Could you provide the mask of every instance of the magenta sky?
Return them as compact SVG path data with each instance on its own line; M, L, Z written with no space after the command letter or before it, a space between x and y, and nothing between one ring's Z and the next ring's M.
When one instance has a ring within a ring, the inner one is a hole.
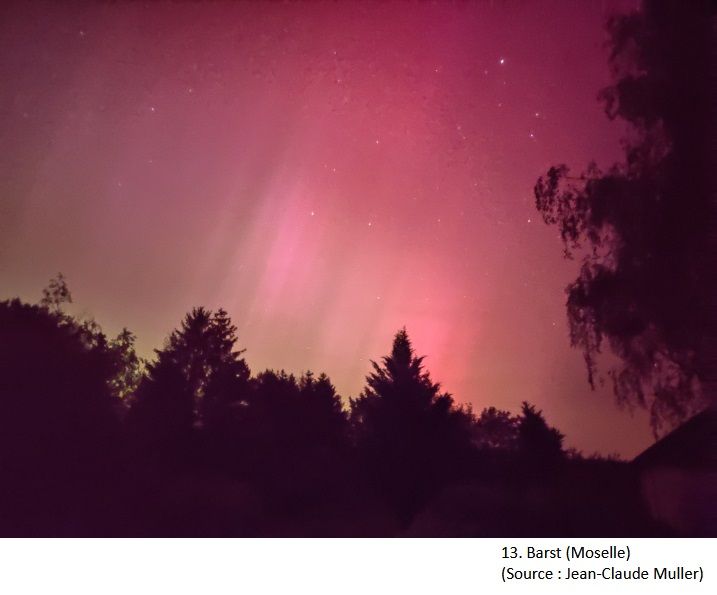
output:
M134 3L74 8L52 4L6 9L0 23L0 284L3 293L35 300L51 275L62 270L68 277L80 313L95 317L111 333L126 325L137 333L141 350L149 355L192 305L224 306L234 318L251 369L325 370L345 397L359 392L371 359L387 353L394 332L404 323L433 375L461 401L516 410L523 399L535 402L578 449L634 455L652 440L645 418L617 410L608 389L589 392L581 355L569 348L563 288L576 275L577 263L563 261L556 230L544 226L533 206L532 185L551 164L565 161L581 168L590 158L604 164L619 157L619 125L608 123L595 96L608 81L602 24L609 11L630 5L614 2L495 2L471 3L319 4Z

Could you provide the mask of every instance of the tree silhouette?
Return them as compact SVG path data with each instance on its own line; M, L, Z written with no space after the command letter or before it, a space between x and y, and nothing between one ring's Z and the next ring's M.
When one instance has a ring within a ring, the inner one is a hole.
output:
M340 397L328 376L323 372L317 377L310 371L301 376L298 382L302 424L303 430L308 438L330 447L336 448L344 446L347 428L347 416Z
M609 23L611 52L610 61L614 84L600 93L609 117L623 119L630 127L624 161L603 172L592 163L583 174L572 177L566 164L553 167L535 185L536 205L547 224L558 225L567 256L581 255L580 276L566 289L571 342L584 352L590 385L595 386L598 356L605 340L623 364L609 371L619 403L636 403L649 409L655 432L664 424L676 423L701 406L698 381L715 380L715 275L715 211L710 202L710 170L709 113L710 8L707 2L677 3L647 0L641 11L615 17Z
M241 399L246 389L250 373L245 361L240 357L243 351L235 350L236 329L225 311L221 309L214 313L199 306L185 316L179 329L172 331L162 350L156 350L156 361L149 365L150 379L147 386L140 391L139 399L151 399L155 391L165 392L162 382L168 382L168 387L175 387L175 379L180 378L187 394L191 395L192 405L192 423L198 427L213 423L222 416L233 401ZM179 409L184 410L186 404L178 404Z
M113 361L101 334L88 341L87 329L60 312L54 304L31 305L15 300L0 302L0 475L0 528L14 527L22 534L64 532L71 525L77 533L88 530L89 501L96 497L113 471L119 430L109 383L114 371Z
M341 400L327 376L323 374L317 378L309 371L298 379L292 374L268 370L259 374L252 382L252 389L242 413L241 431L245 434L247 447L263 459L261 464L276 468L296 464L296 456L307 456L308 451L314 452L340 449L344 446L346 433L346 415L342 407Z
M63 273L58 273L58 275L50 280L48 286L42 290L43 296L40 302L40 306L54 313L58 313L61 309L63 303L72 303L72 296Z
M351 401L351 419L356 441L378 489L383 492L402 523L407 524L428 498L451 478L459 475L466 452L470 450L470 416L454 406L452 396L440 391L440 385L432 381L428 372L423 369L423 357L416 357L405 327L395 335L391 354L382 359L382 365L372 361L373 371L367 378L367 386L359 397Z
M0 357L3 406L2 422L4 429L0 434L3 440L20 440L30 449L38 449L52 456L67 448L82 456L80 444L86 445L93 440L101 441L114 421L111 395L108 385L113 370L112 359L104 343L88 344L83 329L41 306L25 304L15 299L0 303Z
M562 444L564 437L558 430L549 426L545 420L542 411L536 410L535 406L523 401L518 424L518 448L524 456L534 461L551 462L555 461L563 456Z
M111 392L125 408L129 407L145 373L146 361L138 355L135 349L135 335L125 327L116 337L108 342L108 349L113 359L115 372L109 382Z
M195 399L187 384L180 368L168 360L159 360L148 365L148 372L138 388L134 402L128 416L128 425L132 441L139 455L149 462L178 464L187 454L195 419Z
M95 320L79 320L62 311L70 295L63 277L48 289L40 305L25 304L16 299L0 303L0 500L0 533L23 535L292 535L394 534L396 530L433 534L467 532L465 521L477 523L479 534L522 531L543 535L562 525L567 502L583 502L590 491L596 503L604 496L592 486L613 492L610 516L632 492L624 464L620 475L598 461L567 460L562 448L563 434L548 425L541 411L526 402L518 416L489 406L476 418L469 409L458 407L424 369L423 358L416 356L405 328L395 335L390 354L374 365L361 395L352 401L349 416L328 376L307 372L300 376L270 369L252 377L236 346L236 330L225 312L196 308L187 314L146 369L134 350L134 335L126 329L109 341ZM571 504L566 527L587 522L587 506ZM587 480L591 487L575 490Z
M231 435L236 431L234 407L246 397L250 373L240 351L236 350L236 329L224 309L213 312L200 307L189 312L182 321L180 327L171 333L162 350L156 350L156 360L147 365L147 376L139 386L128 420L136 447L154 451L161 462L179 463L181 459L187 459L197 430L211 431L210 451L213 456L223 458L230 457L226 450L236 446Z
M246 446L252 453L254 472L259 471L263 474L283 473L289 463L289 453L296 452L298 445L298 435L301 429L301 421L297 414L300 390L295 377L283 371L267 370L258 374L252 383L252 389L248 399L248 405L243 411L241 428Z
M481 414L477 419L474 426L473 441L480 448L498 449L508 451L515 450L518 446L518 431L520 423L520 418L512 415L510 412L496 409L495 407L484 408Z

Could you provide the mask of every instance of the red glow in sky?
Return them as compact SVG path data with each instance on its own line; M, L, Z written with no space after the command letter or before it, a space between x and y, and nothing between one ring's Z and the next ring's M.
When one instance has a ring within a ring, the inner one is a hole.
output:
M551 165L565 161L579 168L592 159L606 165L619 157L620 125L609 123L595 95L608 81L603 24L608 12L632 5L607 2L483 2L451 4L277 3L132 3L75 7L37 4L8 10L0 28L0 101L0 279L4 297L17 294L34 301L49 278L61 270L67 277L81 313L94 317L111 332L126 326L138 334L140 350L149 355L191 306L226 307L235 322L251 369L325 370L345 397L359 393L371 360L389 352L393 333L404 324L432 374L461 402L516 410L522 400L533 401L566 436L569 447L633 455L651 441L647 421L618 410L607 387L590 393L581 354L569 348L563 289L576 275L577 263L563 260L555 229L545 226L533 206L532 184Z

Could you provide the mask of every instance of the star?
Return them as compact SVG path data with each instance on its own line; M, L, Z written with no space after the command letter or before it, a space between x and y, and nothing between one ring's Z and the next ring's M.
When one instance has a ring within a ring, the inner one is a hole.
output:
M501 57L499 60L499 64L504 65L505 63L505 59Z

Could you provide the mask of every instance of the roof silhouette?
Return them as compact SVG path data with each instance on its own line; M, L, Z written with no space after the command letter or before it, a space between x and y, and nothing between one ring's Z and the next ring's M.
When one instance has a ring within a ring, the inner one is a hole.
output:
M640 467L663 466L667 465L685 468L702 469L717 469L717 408L712 406L694 416L680 426L645 450L633 460L633 464Z

